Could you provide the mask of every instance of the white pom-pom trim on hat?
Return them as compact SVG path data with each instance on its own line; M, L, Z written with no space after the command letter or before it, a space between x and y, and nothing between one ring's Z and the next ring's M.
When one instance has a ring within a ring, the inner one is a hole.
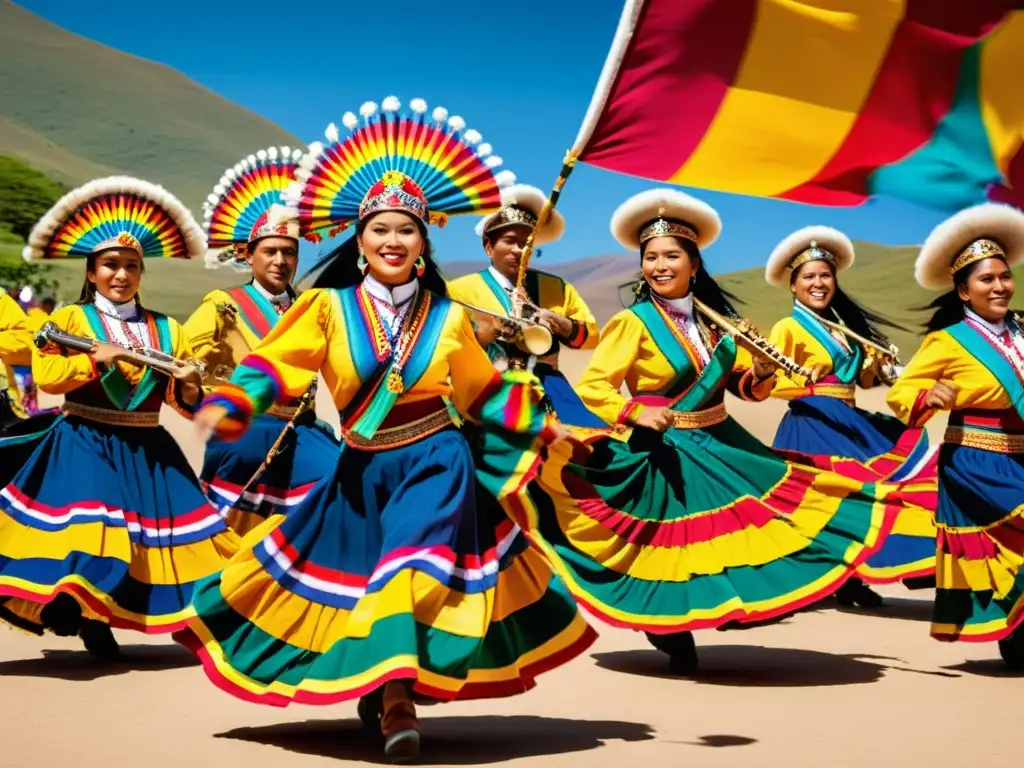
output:
M350 111L345 113L342 118L343 125L349 130L355 130L359 124L358 118L355 113Z
M459 132L465 129L466 123L462 117L458 116L451 116L448 120L448 124L451 129L456 132Z
M850 238L837 229L820 225L812 225L793 232L780 242L775 248L768 259L765 270L766 283L775 287L788 287L790 283L791 263L801 253L814 245L832 254L836 260L836 273L851 267L855 260L855 250Z
M985 203L961 211L942 222L928 235L915 262L915 278L919 285L929 290L949 290L954 285L950 269L957 257L970 245L980 239L992 239L1004 250L1007 264L1012 267L1024 261L1024 213L1015 207L996 203Z
M387 96L382 102L381 107L382 111L389 112L397 112L401 107L401 102L396 96Z
M642 192L624 201L613 214L611 221L611 232L618 242L631 251L636 252L640 249L640 231L648 223L662 216L686 222L697 231L697 247L704 249L714 243L721 231L721 220L714 208L702 201L677 189L667 188L657 188Z
M329 142L333 143L338 141L340 136L338 127L334 122L330 122L325 130L325 136Z
M433 110L432 115L433 119L438 122L443 122L447 120L449 113L447 109L443 107L437 107Z
M418 114L424 114L428 108L427 102L421 98L414 98L409 102L409 107L412 112Z
M360 108L360 115L365 118L370 118L377 112L378 106L375 102L368 101L363 103Z

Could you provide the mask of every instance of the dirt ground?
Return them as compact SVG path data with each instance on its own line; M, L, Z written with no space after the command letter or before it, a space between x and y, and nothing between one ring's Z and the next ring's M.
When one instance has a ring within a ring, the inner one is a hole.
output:
M693 681L667 677L663 656L648 648L642 635L597 625L602 637L587 654L541 679L535 691L511 699L423 708L423 764L477 766L505 763L536 766L680 766L782 766L795 768L929 765L935 767L1010 762L1020 753L1014 729L1020 722L1021 683L1004 672L995 645L941 644L927 637L931 592L887 588L888 607L874 614L839 610L832 602L773 626L742 631L697 633L703 669ZM209 684L190 655L165 639L120 633L127 661L106 669L94 666L76 641L50 637L42 640L11 631L0 631L0 766L124 766L156 768L244 765L250 768L341 765L380 761L380 748L362 735L353 704L279 709L240 703ZM731 401L730 408L757 436L769 441L785 405L780 403L750 405ZM168 425L196 464L203 453L188 424L168 418ZM868 393L860 404L881 410L883 393ZM320 400L322 415L331 419L330 403ZM570 371L577 370L582 358L567 360Z

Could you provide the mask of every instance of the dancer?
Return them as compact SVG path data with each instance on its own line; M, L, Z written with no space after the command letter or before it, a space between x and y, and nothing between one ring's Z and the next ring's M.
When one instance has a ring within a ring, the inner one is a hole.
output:
M876 326L891 323L855 302L839 285L838 273L852 266L855 256L854 246L846 235L830 227L812 226L793 232L776 247L768 261L764 277L770 286L789 289L794 299L792 315L777 322L768 338L773 346L805 368L814 370L819 376L814 384L779 372L772 395L789 401L789 408L776 433L773 447L789 454L792 459L810 463L864 481L900 482L903 505L884 545L857 572L867 582L883 584L912 579L934 583L936 533L933 520L936 501L937 467L924 428L909 429L895 417L868 412L856 407L856 388L868 389L890 381L896 373L894 361L826 323L836 324L885 349L890 343ZM835 595L841 604L875 608L883 604L882 598L857 578L849 579Z
M24 368L31 365L32 336L26 315L14 298L4 292L0 294L0 361L4 368L4 376L7 384L4 394L5 403L0 419L0 433L30 416L24 400L26 395L20 387L16 367Z
M39 635L47 629L61 635L80 636L89 652L105 660L119 655L110 626L152 633L170 632L183 625L195 581L220 570L237 546L237 539L206 500L178 445L158 423L160 405L165 402L189 418L201 397L200 376L195 365L180 363L172 376L130 361L130 349L152 348L181 361L192 354L179 324L165 316L142 308L137 298L146 257L190 257L203 254L202 231L180 202L160 187L129 177L112 177L92 181L62 197L31 231L25 259L83 258L86 276L79 302L56 311L51 319L56 329L96 342L86 353L51 344L32 357L33 374L41 391L64 396L63 415L40 440L31 457L0 493L0 601L0 619Z
M297 296L291 284L299 261L298 223L285 217L279 194L293 181L301 151L275 147L248 156L222 177L208 200L204 220L209 249L229 249L231 266L238 268L233 256L242 252L253 277L247 284L209 293L183 327L195 354L208 367L207 387L226 380L243 357L260 343ZM212 438L207 446L200 478L208 498L237 533L244 535L273 513L283 513L301 501L315 483L333 473L340 446L330 426L316 419L312 388L307 396L272 408L253 422L245 436L234 443ZM206 258L210 267L224 263L218 254Z
M1011 267L1024 260L1024 214L1009 206L986 204L964 210L939 225L926 240L915 264L915 280L926 289L946 291L930 305L935 311L927 325L928 335L888 395L888 404L906 424L920 428L939 411L949 411L949 420L939 458L939 485L936 590L931 635L941 641L998 642L1002 657L1012 668L1024 669L1024 632L1019 627L1024 617L1024 348L1024 337L1019 318L1009 309L1015 290Z
M552 334L552 345L548 351L534 358L515 343L499 340L500 322L490 315L476 313L475 324L478 339L497 366L525 369L532 365L547 395L546 405L565 424L603 428L604 422L586 408L558 369L559 351L562 345L575 349L588 350L596 347L599 337L597 324L590 310L574 287L560 277L533 269L527 269L524 288L533 312L531 319L547 328ZM491 263L487 269L456 279L448 285L453 298L505 316L510 313L523 249L532 231L537 245L555 242L562 236L565 224L560 212L553 210L544 226L537 230L538 216L547 199L539 188L525 185L515 185L502 191L502 206L497 212L483 218L477 226L477 234L482 238L483 248Z
M703 317L698 302L721 316L735 316L727 296L707 272L702 252L720 233L720 218L710 206L674 189L654 189L634 196L618 209L612 219L612 233L628 249L639 253L642 271L634 306L612 317L577 390L585 403L616 429L553 445L536 482L503 501L510 514L556 566L575 596L591 611L613 625L646 630L651 643L670 656L670 669L679 675L695 672L698 661L691 630L776 619L833 593L882 542L893 515L876 497L882 490L815 468L786 462L734 422L725 411L725 389L748 401L768 398L775 379L773 365L753 358ZM624 382L633 397L619 393Z
M324 704L365 696L359 709L364 720L373 720L372 691L382 696L379 725L387 757L398 763L418 752L419 728L412 694L443 700L506 696L529 690L538 674L563 664L588 647L595 635L560 582L504 515L488 518L477 513L474 477L498 497L521 482L536 463L535 442L556 437L530 375L520 370L498 374L477 342L467 312L444 297L445 286L432 259L426 225L452 215L496 208L500 201L497 159L480 157L479 134L441 108L428 115L423 100L412 100L408 117L393 96L343 118L350 134L342 138L334 124L327 129L328 146L313 145L287 198L297 207L301 230L354 224L355 233L321 263L316 288L303 294L225 385L207 400L199 418L224 436L240 433L269 406L302 394L320 370L341 415L344 442L335 474L318 484L287 516L275 516L250 534L225 571L201 585L194 602L196 617L181 640L198 651L208 676L223 689L246 700L281 706L293 701ZM452 410L479 424L472 452Z

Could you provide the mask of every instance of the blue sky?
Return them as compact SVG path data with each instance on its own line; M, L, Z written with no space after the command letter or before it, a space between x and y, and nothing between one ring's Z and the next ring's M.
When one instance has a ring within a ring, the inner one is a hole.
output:
M269 118L308 143L322 138L324 126L365 101L396 94L404 103L417 96L461 115L491 143L520 181L548 190L558 173L562 157L575 138L607 54L622 7L620 0L519 0L511 4L453 1L432 4L412 1L288 3L253 0L226 3L192 0L148 4L133 0L105 0L101 3L73 3L66 0L17 0L23 6L76 33L139 56L167 64L222 95ZM715 206L724 220L723 236L706 254L711 272L724 272L763 264L774 245L794 229L811 223L843 228L852 238L896 245L919 243L943 216L898 201L878 199L852 209L824 208L689 189ZM622 252L607 227L611 213L629 195L658 184L580 165L567 183L559 205L568 222L564 239L544 249L538 268L579 257ZM441 260L485 258L473 232L473 217L456 217L434 239ZM239 137L239 156L255 151ZM304 262L316 253L303 251Z

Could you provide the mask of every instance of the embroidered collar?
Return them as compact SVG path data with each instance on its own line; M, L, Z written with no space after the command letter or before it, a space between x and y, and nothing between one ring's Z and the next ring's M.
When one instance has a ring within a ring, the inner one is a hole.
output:
M96 293L93 302L96 308L101 313L128 322L137 322L141 320L141 312L137 303L133 300L121 303L116 303L105 297L102 294Z
M965 317L993 333L997 338L1010 329L1005 320L998 323L992 323L982 318L970 308L965 307Z
M680 298L669 299L657 296L657 300L665 306L670 308L676 312L685 315L689 318L693 318L693 294L688 292L687 296Z
M364 279L363 284L368 294L392 307L401 307L415 297L418 291L418 282L415 278L405 284L393 287L386 286L368 274Z

